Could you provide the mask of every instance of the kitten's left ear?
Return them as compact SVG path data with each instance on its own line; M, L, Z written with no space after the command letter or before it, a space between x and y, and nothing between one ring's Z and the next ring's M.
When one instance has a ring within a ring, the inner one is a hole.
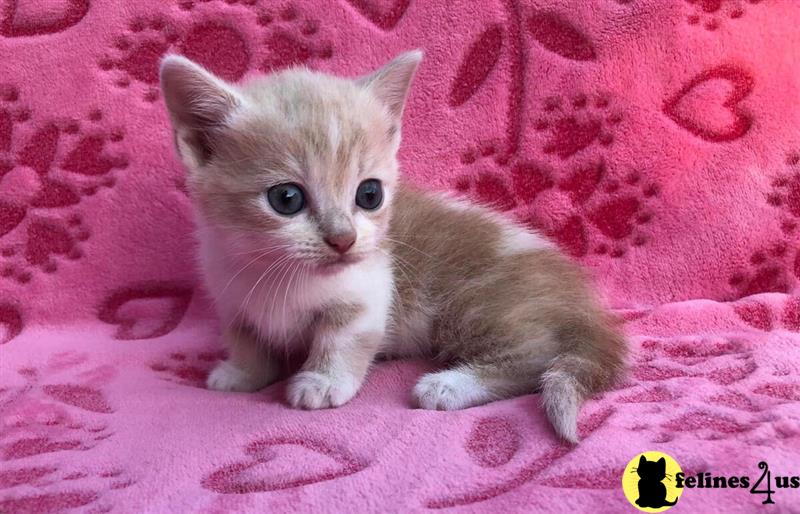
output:
M388 109L396 121L400 121L410 86L417 68L423 57L423 52L419 50L413 50L399 55L390 62L374 72L364 77L357 79L357 84L370 90Z

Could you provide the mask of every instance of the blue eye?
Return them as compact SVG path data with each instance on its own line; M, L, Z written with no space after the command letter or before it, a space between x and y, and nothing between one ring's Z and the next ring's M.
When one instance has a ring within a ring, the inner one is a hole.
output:
M369 179L362 182L358 187L356 195L356 204L360 207L366 210L374 210L381 206L383 199L382 185L380 181L375 179Z
M267 198L269 203L274 210L280 214L286 216L295 214L302 210L305 205L305 200L303 191L297 184L290 183L276 185L270 188L267 192Z

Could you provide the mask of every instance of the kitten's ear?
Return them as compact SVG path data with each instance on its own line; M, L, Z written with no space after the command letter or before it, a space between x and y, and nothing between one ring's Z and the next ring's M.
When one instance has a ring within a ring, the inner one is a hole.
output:
M390 62L374 72L355 81L361 86L367 88L387 107L396 120L400 120L411 83L417 68L423 57L423 52L419 50L413 50L399 55Z
M641 455L639 460L638 467L640 468L646 464L647 462L647 460L645 456L643 455Z
M200 66L182 56L168 55L161 61L160 74L161 89L171 118L179 153L187 166L192 169L202 166L214 155L215 136L225 125L228 118L233 111L242 104L242 99L232 87Z
M667 469L666 468L666 461L664 457L663 457L658 460L657 465L663 470Z

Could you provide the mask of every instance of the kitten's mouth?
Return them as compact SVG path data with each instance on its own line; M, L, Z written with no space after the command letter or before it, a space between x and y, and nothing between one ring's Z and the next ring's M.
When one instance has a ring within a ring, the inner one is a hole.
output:
M362 256L355 254L338 255L322 262L318 267L322 271L326 273L332 273L341 270L348 266L356 263L362 260Z

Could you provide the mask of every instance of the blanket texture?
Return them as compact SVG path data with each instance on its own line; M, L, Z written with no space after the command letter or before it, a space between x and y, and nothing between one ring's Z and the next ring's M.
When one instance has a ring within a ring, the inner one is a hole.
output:
M767 461L774 476L800 474L800 296L796 296L800 272L800 4L793 0L181 0L4 0L0 8L0 513L94 512L416 512L446 510L472 512L633 512L620 487L624 466L640 452L657 449L673 456L687 472L759 477L758 461ZM428 362L388 362L376 366L358 397L340 409L311 412L291 410L284 402L284 382L254 394L224 394L203 389L204 377L222 356L218 327L193 263L190 207L157 85L157 61L167 51L182 53L230 80L298 64L352 76L368 71L403 50L420 47L427 52L407 108L401 162L408 180L432 189L455 190L549 234L594 276L606 302L623 316L633 351L630 378L585 406L579 423L583 442L574 449L555 440L535 394L458 412L415 410L409 392ZM683 512L753 512L764 498L741 489L694 489L681 497ZM776 489L776 513L800 506L799 489Z

